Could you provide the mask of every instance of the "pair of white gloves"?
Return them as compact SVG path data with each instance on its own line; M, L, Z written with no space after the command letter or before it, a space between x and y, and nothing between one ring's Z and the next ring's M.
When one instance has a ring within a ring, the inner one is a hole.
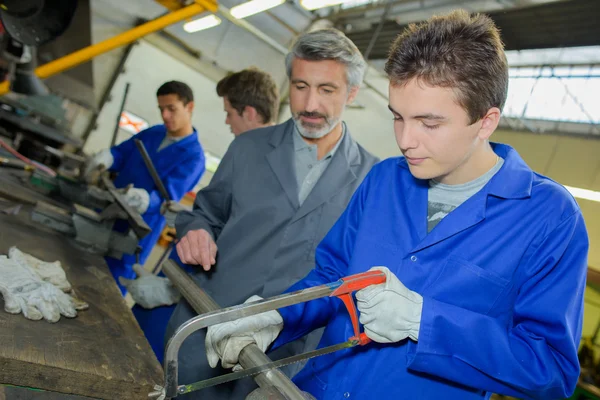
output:
M22 313L27 318L33 320L39 320L43 318L50 322L57 322L61 315L73 319L77 314L77 310L86 309L89 305L66 294L73 289L72 288L59 261L51 262L44 262L28 254L21 252L16 246L9 249L9 256L0 255L0 292L4 300L5 311L14 314Z
M114 158L111 153L110 149L104 149L93 156L85 167L83 177L88 182L93 182L95 179L95 175L108 169L114 164ZM145 213L149 207L150 199L149 193L144 189L132 187L127 189L123 195L124 198L128 205L140 214Z
M409 338L414 341L418 340L422 309L423 299L421 295L406 288L387 267L374 267L370 269L382 271L386 274L386 282L381 284L373 285L356 292L357 307L360 314L359 321L363 324L366 335L375 342L384 343L393 343ZM261 350L265 351L275 340L283 328L283 319L275 309L267 312L216 325L209 327L205 341L207 356L210 366L215 368L220 358L223 368L241 369L238 363L239 355L243 348L252 343L256 343ZM252 296L245 303L253 302L262 299L258 296Z

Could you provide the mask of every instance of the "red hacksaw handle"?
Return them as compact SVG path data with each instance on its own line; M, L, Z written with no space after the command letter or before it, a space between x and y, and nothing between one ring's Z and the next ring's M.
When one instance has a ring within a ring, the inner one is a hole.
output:
M357 339L360 345L365 345L371 341L366 335L365 333L360 333L359 327L358 314L352 296L352 292L365 288L371 285L384 283L387 280L384 272L375 270L349 276L341 279L343 281L341 285L332 292L330 296L334 296L341 299L346 307L351 319L355 335L350 340Z

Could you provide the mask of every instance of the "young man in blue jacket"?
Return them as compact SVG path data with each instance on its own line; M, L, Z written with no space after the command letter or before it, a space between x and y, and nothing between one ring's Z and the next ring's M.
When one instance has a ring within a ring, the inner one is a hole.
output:
M194 106L193 92L187 84L177 81L169 81L160 86L156 93L158 104L164 124L152 126L114 147L101 151L93 157L86 170L88 176L95 170L102 167L119 174L113 182L118 189L133 185L125 194L125 198L129 205L139 212L152 231L139 242L142 250L139 256L139 263L143 265L159 237L166 223L161 210L164 201L143 161L142 157L135 144L134 139L138 139L143 142L172 200L179 201L187 192L191 191L200 179L205 169L205 156L196 131L192 124L192 114ZM133 269L136 259L136 255L124 255L121 260L106 256L106 261L123 294L127 291L118 280L119 277L133 279L136 275Z
M397 143L404 157L388 159L375 166L358 189L344 213L317 248L315 268L288 291L320 285L377 267L385 272L387 281L356 292L357 308L370 344L311 359L293 380L302 389L318 399L484 399L496 392L520 398L557 399L571 396L579 375L577 352L581 332L588 245L588 238L580 208L564 187L532 171L512 147L488 141L499 122L507 94L508 68L499 33L489 17L457 11L410 27L394 41L385 69L390 79L389 100ZM337 298L324 298L210 327L205 344L210 365L235 366L242 347L251 341L271 350L325 325L320 348L345 341L354 333L346 309Z

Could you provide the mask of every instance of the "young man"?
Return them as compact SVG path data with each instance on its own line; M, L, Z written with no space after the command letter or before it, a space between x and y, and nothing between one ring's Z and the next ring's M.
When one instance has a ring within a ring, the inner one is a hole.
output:
M93 157L84 174L88 176L100 167L119 173L114 182L117 189L133 185L125 194L125 198L129 205L139 212L153 231L143 238L139 243L142 248L139 258L140 264L144 263L165 226L165 219L160 211L164 201L143 161L142 157L135 144L134 139L138 139L143 142L172 200L179 201L186 192L191 191L203 174L205 167L205 157L196 131L193 127L191 119L194 106L192 89L183 82L171 81L163 84L157 91L158 104L164 124L150 127L118 145L100 152ZM106 256L107 263L123 294L127 291L118 281L118 277L129 279L136 277L132 267L136 262L136 255L124 255L121 260ZM117 226L115 229L125 228Z
M339 217L357 187L377 160L354 141L342 118L345 107L355 98L362 80L366 64L356 46L340 31L329 29L302 34L285 60L290 81L290 104L292 118L282 124L250 131L236 137L230 146L209 185L198 192L192 212L180 212L175 223L178 237L177 252L184 263L201 266L193 279L221 306L225 307L242 302L251 295L271 296L280 292L313 269L315 247ZM186 340L180 353L179 378L181 382L193 382L225 371L213 371L204 356L204 331ZM181 398L242 399L257 385L249 379L229 383L186 395ZM167 329L167 340L180 325L197 314L186 302L182 300L177 307ZM297 341L281 348L278 355L284 356L317 346L319 332L311 337Z
M556 399L570 397L580 373L577 352L581 332L588 244L582 213L573 197L560 185L532 171L512 147L488 141L499 122L507 91L508 67L498 31L489 17L456 11L446 16L433 18L423 24L411 26L393 42L385 70L390 78L389 95L397 143L404 157L388 159L374 167L358 189L344 213L316 250L316 267L289 291L323 284L376 267L384 271L388 281L356 292L359 315L370 344L311 359L293 381L318 399L484 399L494 392L522 398ZM348 313L338 299L324 298L209 328L206 344L210 364L236 365L241 341L261 343L263 349L274 349L319 327L327 326L319 347L345 342L353 333Z
M225 123L230 126L231 132L236 136L251 130L272 125L276 122L279 103L279 98L276 84L270 75L256 68L249 68L229 75L219 81L216 88L217 93L223 100L226 117Z

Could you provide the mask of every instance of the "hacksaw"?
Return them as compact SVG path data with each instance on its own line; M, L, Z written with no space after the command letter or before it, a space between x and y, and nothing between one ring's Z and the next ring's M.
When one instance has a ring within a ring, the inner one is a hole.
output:
M171 338L166 346L164 366L165 379L164 386L156 386L156 391L148 395L158 400L171 399L183 394L202 389L219 384L259 374L266 371L340 350L368 344L370 340L365 333L361 333L359 328L358 315L352 296L353 292L374 284L384 283L386 278L382 271L370 271L348 276L331 283L317 286L273 297L222 309L196 316L182 324ZM189 384L178 385L178 356L181 345L189 335L196 331L210 326L269 311L321 298L326 297L338 297L344 304L349 313L355 334L345 342L289 357L251 368L231 373Z

